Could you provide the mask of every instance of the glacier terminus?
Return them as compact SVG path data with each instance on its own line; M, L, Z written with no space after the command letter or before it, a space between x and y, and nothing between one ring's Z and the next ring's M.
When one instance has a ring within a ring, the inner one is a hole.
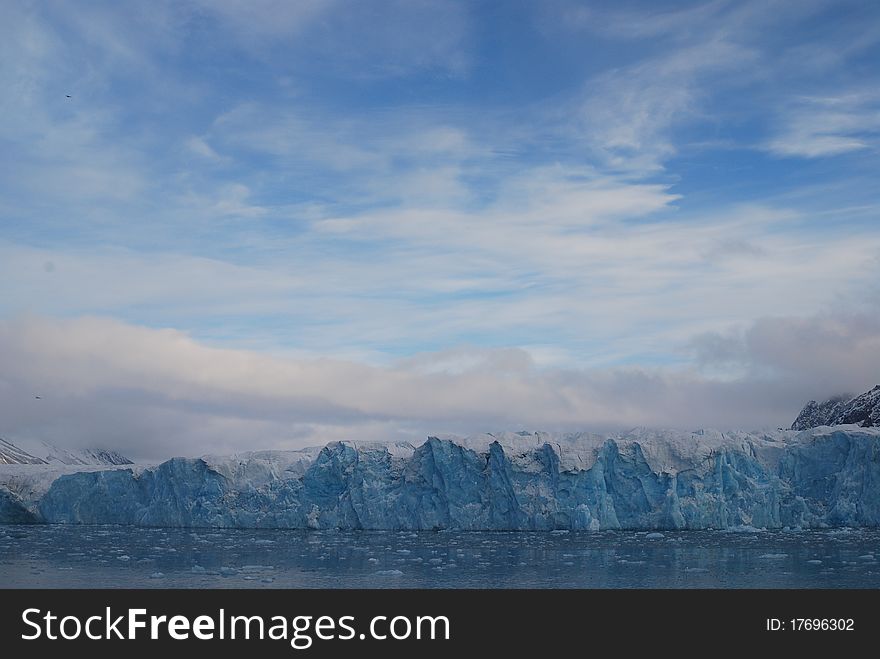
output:
M111 464L117 460L89 464L0 464L0 523L113 524L145 526L239 528L463 530L549 530L791 528L880 526L880 429L853 424L757 433L704 430L689 432L640 429L614 435L509 432L468 437L429 437L423 444L334 442L323 447L293 451L259 451L226 457L176 458L157 464Z

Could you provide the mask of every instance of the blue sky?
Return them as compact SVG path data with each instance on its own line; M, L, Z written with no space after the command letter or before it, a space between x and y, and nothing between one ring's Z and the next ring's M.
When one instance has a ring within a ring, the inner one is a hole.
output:
M441 430L540 425L787 423L796 400L874 384L880 242L880 157L880 5L872 2L385 2L200 0L183 2L3 2L0 53L3 86L0 171L0 350L26 355L44 335L66 375L41 372L32 357L0 383L10 402L23 390L50 386L66 404L122 390L144 419L141 437L171 430L200 449L215 446L192 435L191 427L223 426L223 449L248 427L266 444L285 445L359 434L382 437ZM177 348L229 366L211 383L172 369L153 380L129 360L135 336L148 343L156 362L185 363ZM387 396L371 403L335 382L302 384L294 372L331 362L342 380L369 372ZM442 374L485 406L444 399L421 412L399 406L403 386L433 400L433 383L406 381ZM71 407L54 410L13 417L3 434L54 435ZM285 372L273 406L306 399L293 419L263 409L250 381ZM256 407L199 417L216 390L259 401ZM808 347L816 363L854 364L830 374L777 358L793 345ZM612 380L640 402L630 413L615 408ZM87 385L81 370L98 360L106 366L105 378ZM745 393L735 415L724 411L732 386ZM499 397L499 380L523 386L522 397ZM707 391L706 415L694 415L687 401ZM779 336L780 346L758 350L755 337ZM88 346L96 334L109 346L96 357Z

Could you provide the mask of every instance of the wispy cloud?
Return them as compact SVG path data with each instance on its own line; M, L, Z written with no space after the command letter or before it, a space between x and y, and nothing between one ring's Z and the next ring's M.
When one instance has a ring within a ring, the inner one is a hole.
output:
M533 207L505 197L497 206L477 212L406 209L380 211L304 222L309 229L279 243L252 244L244 264L221 259L115 249L62 250L3 245L0 275L18 283L2 305L7 314L28 311L46 314L97 313L187 328L201 336L211 336L208 326L249 327L247 332L320 354L364 348L397 354L427 347L471 343L500 346L558 343L576 362L589 363L634 355L675 358L675 346L698 329L716 329L741 319L821 307L876 280L880 266L880 238L870 227L844 235L792 234L790 227L805 220L795 212L745 206L721 215L623 223L618 219L651 215L675 199L659 187L625 185L611 181L569 181L549 179L551 204L532 191L527 196L540 199Z
M405 76L424 70L439 70L451 75L464 75L469 64L465 46L469 31L468 3L433 0L396 0L366 4L347 4L332 0L310 0L294 3L275 0L206 2L197 0L198 17L207 20L228 34L250 53L264 59L276 59L280 48L306 55L328 67L335 74L350 78L375 78ZM295 62L288 62L293 71L297 68Z
M649 172L660 167L664 161L675 155L674 131L705 113L706 79L736 69L755 58L751 51L731 42L719 39L696 44L673 52L667 55L603 74L587 83L586 99L582 112L587 141L593 143L607 159L611 167Z
M783 125L779 135L768 142L766 149L779 156L797 156L811 158L837 155L875 146L880 135L880 96L873 94L856 94L848 96L798 99L780 121Z
M739 113L738 121L753 120L750 115L763 112L773 118L774 137L754 145L778 155L811 157L835 155L867 147L877 134L876 71L853 77L852 63L869 57L880 38L877 30L853 29L852 22L832 21L820 38L805 42L768 39L768 29L793 30L793 26L822 21L841 6L824 1L804 3L764 2L732 3L720 0L682 9L665 8L610 10L562 3L565 30L580 30L604 39L649 42L655 46L644 57L631 56L628 64L593 76L587 83L581 136L607 157L609 165L644 171L656 170L677 153L676 138L679 131L699 123L713 124L730 119L730 101ZM740 105L737 95L760 100L760 104L750 108ZM868 25L877 20L876 12L867 12Z

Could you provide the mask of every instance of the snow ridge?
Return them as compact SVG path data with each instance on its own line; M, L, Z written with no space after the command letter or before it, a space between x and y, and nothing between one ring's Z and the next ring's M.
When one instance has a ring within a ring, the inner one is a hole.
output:
M97 448L90 448L79 450L68 450L43 442L21 442L17 445L0 438L0 464L51 464L74 465L117 465L134 464L131 460L115 451Z
M4 439L0 438L0 464L47 464L45 461L30 454Z

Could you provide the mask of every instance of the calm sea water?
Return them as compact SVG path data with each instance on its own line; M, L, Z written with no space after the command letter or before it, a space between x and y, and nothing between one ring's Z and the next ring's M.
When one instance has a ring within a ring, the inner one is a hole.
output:
M880 531L873 529L846 529L794 532L732 532L710 531L665 532L661 535L625 531L585 533L328 531L176 529L105 526L0 526L0 588L20 587L327 588L567 588L692 588L696 587L845 588L880 588Z

